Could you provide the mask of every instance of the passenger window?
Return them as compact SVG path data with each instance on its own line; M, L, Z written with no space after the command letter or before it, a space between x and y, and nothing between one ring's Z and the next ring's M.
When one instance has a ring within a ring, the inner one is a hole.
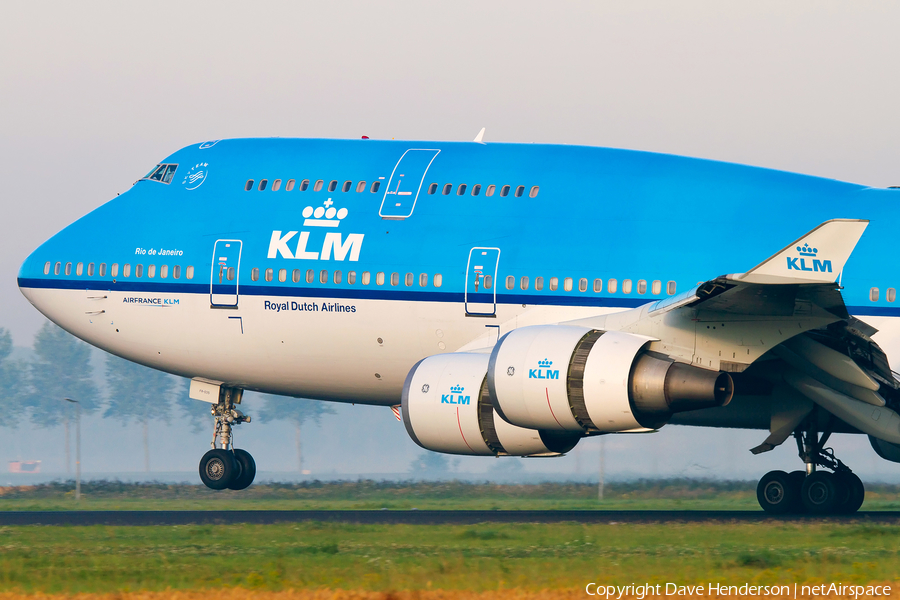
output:
M370 192L373 193L377 193L380 187L380 181L374 181L371 185Z
M336 270L333 275L333 280L334 284L340 284L342 281L342 273L340 270Z
M369 285L370 283L370 272L366 271L365 270L362 274L361 281L362 285Z
M168 265L164 265L160 266L160 279L164 279L168 277Z
M268 183L267 179L263 179L262 181L261 179L258 185L258 191L265 191L266 188Z
M366 187L366 181L363 180L358 183L356 188L356 192L359 193L364 192Z
M565 278L564 281L564 291L572 291L573 287L573 279L571 278Z
M895 288L888 288L887 291L886 296L886 300L891 303L895 301L896 297L896 292Z
M273 182L272 191L279 191L281 186L282 181L281 179L277 179Z
M234 281L236 276L236 271L235 267L228 267L226 271L226 279L229 281Z
M64 271L65 275L67 276L71 275L72 271L72 264L71 262L67 262L65 266Z
M549 283L549 287L550 291L556 291L558 287L558 278L556 277L551 277Z
M354 271L349 271L347 275L347 284L350 285L354 285L356 282L356 272Z
M281 268L278 273L278 278L279 282L286 282L287 278L287 269ZM231 280L231 277L229 277L229 280Z
M492 184L487 186L485 195L488 197L493 196L496 188L496 186Z
M314 193L322 190L324 183L324 181L320 179L315 182L313 189Z
M315 274L313 269L308 269L306 273L306 278L305 276L306 283L313 283L315 278Z
M294 190L295 184L295 179L291 179L287 181L285 189L289 192Z
M464 196L468 185L464 184L459 184L457 191L457 195L460 196Z
M142 264L138 264L136 265L135 266L135 277L140 278L143 276L143 266Z
M114 278L118 276L118 273L119 267L117 263L112 263L111 268L110 276Z
M534 186L530 189L529 196L530 198L534 198L538 196L539 190L539 186Z
M535 280L535 288L533 288L537 291L542 291L543 287L543 277L536 277Z
M439 185L436 183L431 183L429 186L428 191L427 193L431 195L435 194Z
M647 282L644 280L639 280L637 283L637 294L642 295L646 293L647 286Z
M154 278L156 274L156 266L154 265L148 265L147 270L147 274L148 278Z
M376 285L380 286L384 284L385 277L384 276L384 272L378 272L376 275Z
M175 279L179 279L180 277L181 268L180 265L177 265L173 266L173 278Z
M525 187L520 185L516 188L515 193L515 197L519 198L523 195Z
M654 295L659 295L661 292L661 281L659 280L654 280L652 283L651 293Z
M485 275L483 279L483 285L484 289L491 289L492 285L492 276L490 275Z
M514 288L515 284L515 277L513 276L507 276L506 281L506 288L507 290L511 290Z
M414 283L414 274L412 273L407 273L405 276L405 284L407 287L411 287Z
M75 271L77 276L82 276L84 268L84 266L82 262L78 262L80 263L77 263Z
M668 281L667 284L667 294L670 295L675 295L676 293L676 282L674 281Z
M433 284L435 288L440 288L442 284L442 275L440 274L435 274L433 280Z
M45 263L45 264L43 272L46 275L48 275L50 271L51 263L50 261L49 261Z
M331 180L328 187L328 191L330 192L334 192L337 188L338 183L337 180Z
M419 286L422 287L427 287L428 285L428 275L425 273L421 273L419 277Z
M54 273L55 275L59 275L60 274L61 266L61 262L57 262L54 267Z
M185 268L186 279L191 280L193 279L194 275L194 267L189 265Z
M528 290L529 286L529 277L523 275L520 279L520 289L523 290Z
M474 186L473 184L472 193L471 191L472 196L478 196L480 192L481 188L481 184L475 184Z
M273 269L268 267L265 271L265 281L270 283L273 279Z
M252 268L251 271L251 281L255 282L258 281L259 277L259 268Z
M610 279L607 285L607 289L610 294L615 294L617 291L617 287L618 287L616 279Z
M253 188L254 184L254 180L252 179L248 179L245 185L245 191L251 191Z
M127 263L123 265L122 270L122 276L126 278L131 276L131 265Z
M875 302L879 301L879 288L873 286L870 290L870 301Z
M627 280L623 280L623 287L622 292L625 294L630 294L632 290L632 281L629 279L625 279Z
M328 271L324 269L320 271L319 278L320 283L324 284L328 283Z
M107 266L106 263L101 263L99 266L99 276L101 277L105 277L106 275L106 270Z
M586 292L588 288L588 280L585 278L581 278L579 281L579 291L582 292Z
M602 279L595 279L593 283L593 290L596 294L602 291Z
M292 272L292 282L294 283L298 283L301 281L302 277L302 271L299 269L293 269Z
M394 272L391 275L390 281L392 286L397 286L399 283L399 273Z
M349 181L345 181L342 187L342 192L345 192L343 193L349 192L352 186L352 181L347 180Z
M507 196L510 190L510 185L506 185L501 188L500 192L500 196L503 197Z
M452 190L452 184L449 183L444 185L442 192L443 195L449 195Z
M299 191L303 192L307 190L309 186L310 181L307 179L303 179L305 180L302 180L299 187Z

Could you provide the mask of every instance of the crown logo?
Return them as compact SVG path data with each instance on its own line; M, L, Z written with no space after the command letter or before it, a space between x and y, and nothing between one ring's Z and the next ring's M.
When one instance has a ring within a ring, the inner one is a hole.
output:
M321 206L314 209L311 205L303 208L302 215L305 219L304 226L309 227L338 227L341 220L347 216L348 212L347 208L336 209L333 205L332 199L328 198Z
M549 359L545 359L538 362L538 364L539 368L544 367L549 367L553 364L552 361L548 360Z
M810 247L806 242L802 247L798 246L796 249L801 256L810 256L815 257L818 251L817 248Z
M450 390L452 394L459 394L463 392L465 388L459 385L457 385L452 387L451 388Z

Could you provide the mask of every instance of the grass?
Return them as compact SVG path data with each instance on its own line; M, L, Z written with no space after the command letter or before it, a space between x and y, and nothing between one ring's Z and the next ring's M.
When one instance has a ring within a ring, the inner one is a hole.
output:
M431 526L307 523L278 525L209 525L166 527L0 527L0 591L65 593L238 587L263 590L302 589L399 590L430 589L484 591L513 588L527 590L582 588L589 581L623 585L635 582L692 584L713 581L724 583L865 582L892 580L900 570L900 525L873 526L862 523L818 523L594 524Z

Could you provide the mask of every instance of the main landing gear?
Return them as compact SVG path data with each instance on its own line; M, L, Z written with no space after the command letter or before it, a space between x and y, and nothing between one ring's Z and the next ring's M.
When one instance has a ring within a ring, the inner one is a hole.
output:
M799 454L806 466L806 470L787 473L783 471L772 471L763 476L757 486L757 497L762 509L772 514L800 514L804 513L816 515L845 514L855 513L862 505L865 495L863 483L848 467L835 457L832 449L823 447L831 434L827 430L820 439L814 425L808 429L795 431L794 436L797 442ZM831 471L817 470L817 466L832 470Z
M216 490L230 489L235 490L245 489L253 482L256 472L256 462L246 450L234 448L232 426L245 422L249 423L251 419L235 408L235 404L240 402L242 390L223 387L217 404L212 406L211 411L215 424L213 437L210 450L202 457L199 466L200 478L207 487ZM217 448L217 437L220 443Z

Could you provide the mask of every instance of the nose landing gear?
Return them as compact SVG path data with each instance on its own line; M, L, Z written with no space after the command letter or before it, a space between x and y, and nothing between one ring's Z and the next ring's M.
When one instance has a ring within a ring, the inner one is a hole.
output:
M826 431L820 440L817 431L812 425L806 430L794 431L800 457L806 465L806 471L795 471L789 474L782 471L771 471L760 479L757 489L757 497L762 509L772 514L789 514L806 513L816 515L841 514L853 514L860 508L864 500L865 490L862 481L843 463L835 457L832 449L823 447L830 436L830 431ZM818 471L817 467L827 468L832 471Z
M245 422L249 423L251 419L235 408L235 404L240 402L242 390L231 388L222 388L218 403L212 406L211 411L215 424L211 448L201 459L199 466L199 474L202 481L207 487L216 490L230 489L235 490L245 489L253 482L256 472L256 463L246 450L234 448L232 427Z

